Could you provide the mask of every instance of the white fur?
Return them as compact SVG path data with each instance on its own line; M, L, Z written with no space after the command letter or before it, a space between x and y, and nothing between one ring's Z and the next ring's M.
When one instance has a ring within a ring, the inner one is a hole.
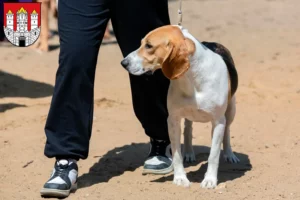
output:
M128 60L130 64L127 68L127 69L131 74L138 75L144 74L145 72L144 68L142 66L142 60L143 62L142 58L139 57L137 53L137 49L136 51L134 51L127 56L126 59L128 59Z
M209 50L199 42L185 29L179 27L186 38L191 39L195 44L195 51L193 55L189 57L190 67L188 71L181 77L175 80L171 80L169 88L167 102L169 115L168 120L168 127L173 155L174 177L174 183L181 186L188 187L190 183L186 176L183 164L183 160L181 152L181 130L180 121L185 117L184 142L184 159L189 162L195 160L195 157L192 146L192 121L197 122L212 122L212 143L210 153L208 160L208 167L204 179L200 186L204 188L215 188L217 184L217 177L221 147L222 141L224 150L224 158L232 163L240 162L232 151L230 144L230 138L229 127L234 118L235 112L235 96L232 97L230 102L228 102L228 72L227 67L221 56ZM132 61L137 60L128 70L130 73L138 75L143 71L142 61L136 58L136 52L128 56Z

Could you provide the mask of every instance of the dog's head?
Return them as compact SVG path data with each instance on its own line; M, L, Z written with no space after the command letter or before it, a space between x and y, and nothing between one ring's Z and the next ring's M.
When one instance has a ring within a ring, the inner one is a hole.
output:
M188 55L193 53L195 49L194 43L189 39L184 37L180 27L176 26L168 25L156 29L149 33L142 39L141 46L135 51L131 53L125 58L121 62L122 66L132 74L135 75L139 75L151 72L153 73L156 70L161 68L163 73L167 78L171 79L175 79L179 77L183 74L188 70L190 65Z

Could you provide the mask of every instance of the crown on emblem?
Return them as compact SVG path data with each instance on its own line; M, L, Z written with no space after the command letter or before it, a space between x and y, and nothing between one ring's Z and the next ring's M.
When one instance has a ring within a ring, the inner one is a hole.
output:
M27 14L27 12L22 6L21 9L17 12L18 14L22 13Z

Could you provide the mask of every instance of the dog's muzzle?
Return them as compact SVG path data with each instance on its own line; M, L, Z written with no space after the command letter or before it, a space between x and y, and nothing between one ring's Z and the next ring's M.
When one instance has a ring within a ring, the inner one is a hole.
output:
M140 75L145 74L149 75L153 73L149 70L145 70L142 65L142 59L139 58L136 54L136 52L134 52L130 54L121 61L121 64L125 70L127 70L130 74L135 75Z

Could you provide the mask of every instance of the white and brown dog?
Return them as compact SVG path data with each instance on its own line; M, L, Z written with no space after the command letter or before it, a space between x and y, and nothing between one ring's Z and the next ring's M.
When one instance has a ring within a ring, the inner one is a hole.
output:
M237 89L238 83L238 76L230 53L225 47L218 43L200 42L196 39L185 29L180 26L167 25L154 30L145 36L139 49L129 54L121 63L125 69L134 75L140 75L145 73L154 71L161 68L164 75L171 80L168 93L167 103L169 115L168 120L168 126L173 158L174 176L174 183L183 186L188 187L190 183L185 173L181 151L181 119L185 117L184 140L184 160L189 161L194 161L195 157L192 146L192 122L212 122L212 144L208 161L208 168L200 187L207 188L215 188L217 184L217 177L221 147L223 141L224 158L229 162L234 163L240 162L232 151L230 143L230 125L233 121L236 112L234 95Z

